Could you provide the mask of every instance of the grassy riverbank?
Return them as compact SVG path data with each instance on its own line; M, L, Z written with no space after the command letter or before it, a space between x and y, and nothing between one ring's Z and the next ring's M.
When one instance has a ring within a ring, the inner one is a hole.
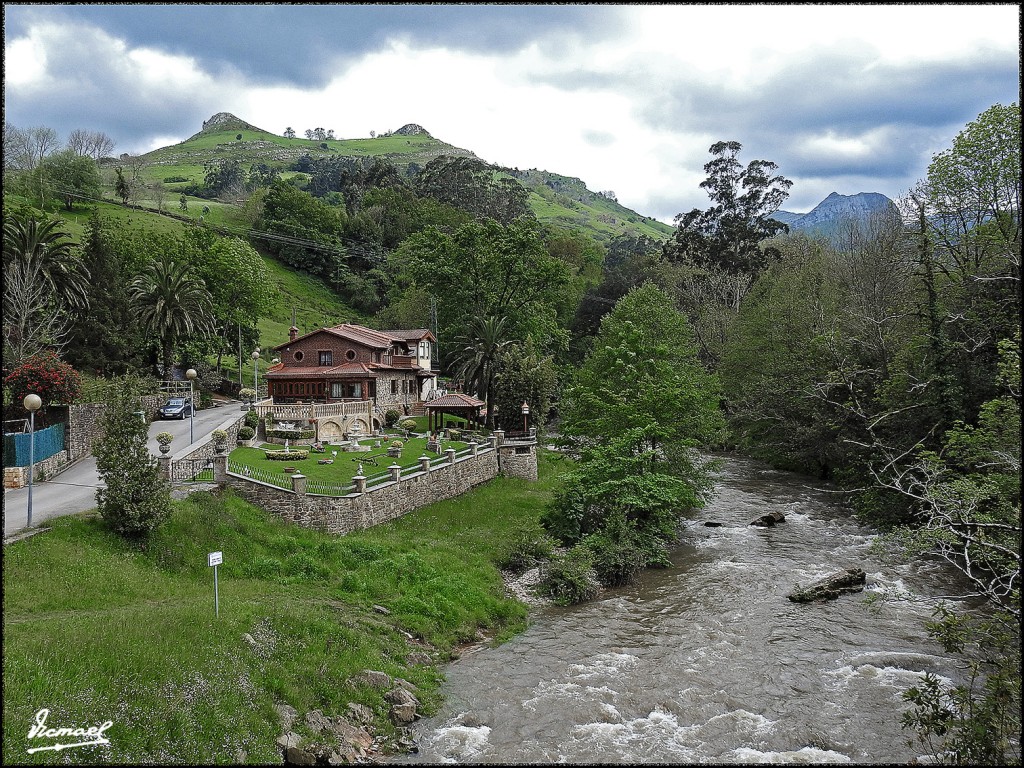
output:
M460 497L427 507L391 523L344 537L334 537L284 524L233 496L199 493L175 504L173 516L144 552L130 548L89 515L57 519L50 531L4 548L3 747L4 763L150 763L279 762L277 701L294 706L300 715L317 708L327 715L343 715L350 701L373 709L377 734L394 734L380 691L346 682L363 669L376 669L416 684L425 714L438 706L439 665L452 657L458 647L486 635L503 640L526 626L525 606L506 598L495 562L525 528L533 527L565 464L557 457L541 450L539 482L499 478ZM56 739L26 739L39 709L50 710L47 727L87 728L114 721L105 734L111 746L27 753L27 748L55 744ZM225 562L218 568L220 617L214 617L213 575L206 553L222 550ZM430 653L432 664L406 663L413 650Z

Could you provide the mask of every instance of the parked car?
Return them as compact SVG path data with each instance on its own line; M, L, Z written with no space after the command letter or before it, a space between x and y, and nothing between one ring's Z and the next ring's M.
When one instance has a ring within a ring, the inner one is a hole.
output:
M190 398L179 398L171 398L162 406L158 409L158 414L161 419L182 419L192 416L192 402Z

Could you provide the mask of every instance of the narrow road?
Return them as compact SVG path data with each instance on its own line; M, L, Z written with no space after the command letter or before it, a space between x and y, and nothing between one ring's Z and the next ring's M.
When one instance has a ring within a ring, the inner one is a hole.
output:
M32 496L33 508L32 523L35 527L54 517L82 512L96 507L95 495L97 488L102 487L94 457L90 456L79 461L55 477L44 482L34 482ZM229 401L218 407L213 407L195 412L194 426L191 419L153 421L149 428L148 448L153 455L160 456L155 435L162 431L167 431L174 435L171 455L186 451L190 442L190 426L194 442L198 441L226 421L232 420L241 415L238 401ZM27 526L28 488L4 490L4 534L5 538Z

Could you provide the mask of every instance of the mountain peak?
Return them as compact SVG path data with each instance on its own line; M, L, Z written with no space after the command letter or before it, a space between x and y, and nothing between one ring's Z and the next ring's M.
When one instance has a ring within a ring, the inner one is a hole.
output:
M414 123L409 123L394 132L397 135L413 136L414 135L424 135L428 137L433 138L429 132L426 129L419 125Z
M206 133L227 130L240 130L261 131L263 130L242 120L236 116L228 112L218 112L207 120L203 122L201 132Z

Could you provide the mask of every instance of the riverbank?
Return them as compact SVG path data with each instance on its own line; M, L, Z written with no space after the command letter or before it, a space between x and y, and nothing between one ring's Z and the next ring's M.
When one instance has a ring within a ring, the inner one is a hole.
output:
M500 478L455 499L427 507L391 523L339 538L286 525L229 494L198 493L174 505L174 514L144 552L128 546L88 515L62 518L46 533L4 548L4 749L7 759L27 763L280 763L289 731L305 746L333 740L359 743L347 756L360 760L406 747L407 732L394 716L394 690L400 686L413 694L416 717L433 714L440 702L441 666L486 637L498 643L526 627L527 607L508 595L496 565L515 539L535 524L563 468L559 458L541 451L539 482ZM48 710L47 728L85 728L113 721L104 734L110 744L52 751L53 738L30 741L25 737L42 709ZM208 553L224 553L217 571L217 607ZM51 750L26 751L51 744Z

